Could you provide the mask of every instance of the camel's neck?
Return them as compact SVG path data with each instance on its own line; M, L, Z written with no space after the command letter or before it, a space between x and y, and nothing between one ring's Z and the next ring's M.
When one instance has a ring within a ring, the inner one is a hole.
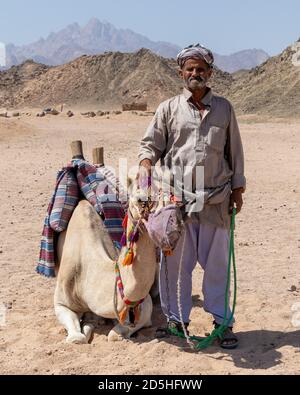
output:
M122 263L128 250L129 245L128 245L122 249L119 261L119 265L122 279L123 279L125 297L132 301L136 301L145 297L149 292L154 280L156 265L156 249L144 226L139 232L138 240L132 244L132 250L134 255L133 260L131 265L125 266ZM130 218L128 218L127 227L127 239L134 223Z
M135 267L140 265L144 266L142 262L146 259L148 262L148 254L150 254L149 257L155 254L155 246L152 240L151 240L145 227L142 223L137 230L138 234L137 240L132 244L134 256L134 260L133 265L135 262ZM128 220L126 234L127 232L127 241L129 238L131 229L136 226L136 221L135 224L129 216ZM127 242L127 248L130 246ZM134 265L133 268L134 270Z

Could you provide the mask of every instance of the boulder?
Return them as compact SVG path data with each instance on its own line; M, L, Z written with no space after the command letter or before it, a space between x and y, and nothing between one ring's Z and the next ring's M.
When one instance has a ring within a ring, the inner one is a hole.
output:
M81 115L89 118L91 117L95 117L96 115L96 113L92 111L84 113L81 113Z
M50 115L57 115L59 114L59 110L58 112L55 108L47 108L43 110L44 113Z
M97 116L103 116L111 114L110 113L110 111L98 111L97 114Z
M148 106L147 103L126 103L122 105L122 110L125 111L146 111L148 110Z

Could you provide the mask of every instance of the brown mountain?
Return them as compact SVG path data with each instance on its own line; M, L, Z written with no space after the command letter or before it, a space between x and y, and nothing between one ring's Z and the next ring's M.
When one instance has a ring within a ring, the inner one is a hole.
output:
M177 73L177 63L173 60L164 58L153 53L149 50L142 49L135 53L127 53L113 52L102 55L88 56L83 56L65 65L50 67L30 61L0 73L0 106L5 107L40 106L52 106L62 102L71 105L109 106L116 107L126 102L137 101L147 101L150 106L154 107L163 100L179 93L182 88L182 82ZM216 69L211 84L215 91L221 94L226 94L232 83L231 75Z
M176 62L157 55L146 49L142 49L135 53L110 52L102 55L84 56L64 65L52 67L29 61L5 71L0 72L0 107L47 106L53 106L63 102L69 105L119 108L121 104L134 101L138 102L147 101L150 107L154 108L163 100L179 93L182 88L182 82L178 75ZM300 70L299 61L295 62L295 45L286 49L280 55L269 59L261 65L249 71L242 71L233 74L229 74L216 69L212 78L211 85L216 93L228 97L233 103L238 113L247 114L261 114L279 116L295 116L300 114ZM300 52L300 40L297 44Z
M235 103L238 111L242 113L250 113L280 116L291 116L300 115L300 61L297 62L298 66L295 63L296 56L294 46L290 46L279 55L271 58L261 65L247 72L238 73L233 75L234 81L231 88L230 95L231 100ZM298 41L298 54L300 51L300 41Z
M31 86L32 82L38 79L45 73L49 70L49 67L42 64L39 64L32 61L27 61L23 64L18 66L13 66L8 70L4 71L0 71L0 106L6 107L10 107L21 102L24 102L23 93L27 86Z

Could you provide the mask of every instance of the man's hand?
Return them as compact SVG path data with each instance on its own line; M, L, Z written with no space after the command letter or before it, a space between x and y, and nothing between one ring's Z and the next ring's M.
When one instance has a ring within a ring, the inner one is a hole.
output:
M234 206L235 208L236 206L236 213L239 213L241 210L243 203L242 192L243 194L243 188L238 188L234 190L233 190L230 197L230 202L229 213L232 214Z
M152 163L149 159L145 159L140 162L139 166L144 168L146 169L149 176L151 175L151 171Z
M152 163L149 159L145 159L141 161L139 165L139 171L136 178L137 178L139 185L142 189L143 189L147 188L151 186L151 173Z

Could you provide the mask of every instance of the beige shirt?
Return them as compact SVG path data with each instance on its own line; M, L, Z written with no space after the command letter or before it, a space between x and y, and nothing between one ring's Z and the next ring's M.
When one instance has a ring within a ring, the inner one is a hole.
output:
M142 140L139 155L139 160L150 159L153 165L160 159L162 166L168 167L171 171L175 168L190 169L192 181L191 192L196 196L200 193L204 193L204 209L190 215L192 219L205 223L210 223L216 226L229 227L230 219L228 213L230 190L241 187L246 188L246 181L244 175L244 160L242 143L238 126L233 107L227 99L213 94L210 88L201 101L206 108L200 112L191 101L192 93L184 88L183 93L165 101L160 104ZM196 171L196 166L204 166L204 191L197 190ZM193 196L185 199L193 201Z

